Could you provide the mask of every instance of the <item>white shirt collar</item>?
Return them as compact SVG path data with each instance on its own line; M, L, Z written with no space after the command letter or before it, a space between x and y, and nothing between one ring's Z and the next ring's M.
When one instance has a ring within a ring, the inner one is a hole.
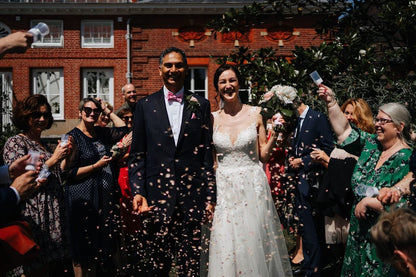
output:
M299 117L303 119L305 118L307 113L309 109L309 105L308 107L307 105L305 109Z

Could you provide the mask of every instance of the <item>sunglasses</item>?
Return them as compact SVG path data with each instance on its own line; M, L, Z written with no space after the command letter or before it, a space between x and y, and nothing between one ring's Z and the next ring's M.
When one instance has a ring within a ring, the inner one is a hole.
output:
M32 112L31 115L34 119L40 119L42 117L45 119L49 119L51 114L50 112L43 112L35 111L37 112Z
M83 108L83 109L87 116L89 116L93 111L95 116L96 115L98 116L100 112L101 111L97 108L93 109L94 108L84 107Z
M131 120L133 120L133 116L123 116L122 119L126 121Z

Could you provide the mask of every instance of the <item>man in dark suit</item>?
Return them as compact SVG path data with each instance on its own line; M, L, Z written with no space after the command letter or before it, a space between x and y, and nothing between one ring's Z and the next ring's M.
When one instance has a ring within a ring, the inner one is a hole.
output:
M212 215L215 202L215 188L213 171L212 134L210 104L207 100L184 89L184 84L188 67L185 53L180 49L172 47L162 51L159 62L159 73L163 80L164 85L162 89L137 102L134 117L133 136L129 160L129 175L133 198L133 207L142 217L143 229L141 240L146 255L144 259L150 267L145 276L168 276L173 259L176 255L178 276L199 276L199 269L201 234L201 225L206 218Z
M0 185L11 185L8 187L4 187L0 188L0 225L4 224L16 219L19 211L18 205L21 199L25 199L29 197L31 193L35 191L39 186L36 181L41 165L41 163L36 164L36 170L25 170L26 163L30 156L29 154L18 159L9 165L0 166Z
M296 172L297 178L297 191L295 197L300 226L299 228L303 246L303 253L304 259L299 270L294 274L300 276L320 276L321 252L319 233L318 228L323 228L318 218L314 218L313 207L311 203L313 192L319 185L319 174L323 168L321 164L313 162L310 155L314 148L318 148L324 151L329 155L333 148L333 135L326 116L318 112L313 110L299 99L295 103L299 116L292 143L292 148L289 154L289 169Z

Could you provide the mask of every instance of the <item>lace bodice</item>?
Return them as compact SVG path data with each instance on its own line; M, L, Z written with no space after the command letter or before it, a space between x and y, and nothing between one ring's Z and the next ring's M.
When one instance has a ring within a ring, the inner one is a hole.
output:
M218 166L225 167L231 166L232 167L250 166L259 162L258 153L257 135L256 122L252 122L248 127L242 130L238 133L236 141L234 143L232 142L229 134L218 131L218 126L214 129L213 140L217 153L217 158Z

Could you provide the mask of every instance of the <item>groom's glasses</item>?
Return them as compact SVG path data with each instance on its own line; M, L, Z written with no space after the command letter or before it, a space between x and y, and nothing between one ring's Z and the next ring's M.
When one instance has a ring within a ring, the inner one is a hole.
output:
M98 116L100 112L101 111L97 108L94 109L89 107L83 107L83 109L87 116L91 116L90 115L93 111L95 116L96 115Z

